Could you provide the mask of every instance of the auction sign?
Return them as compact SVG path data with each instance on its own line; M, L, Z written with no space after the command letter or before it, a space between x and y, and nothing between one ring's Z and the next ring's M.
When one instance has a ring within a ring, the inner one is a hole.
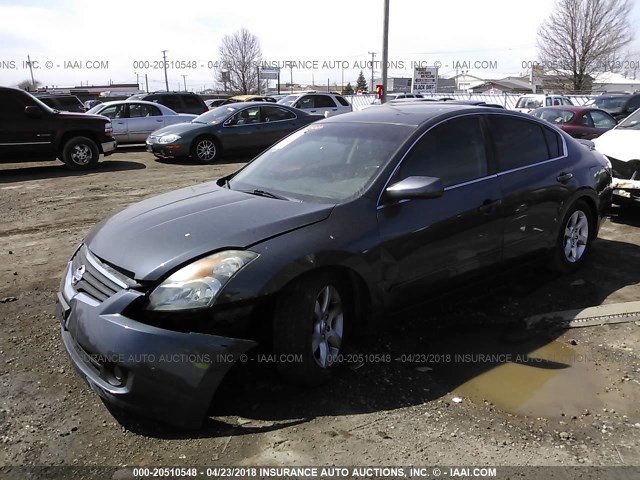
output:
M414 70L412 85L412 91L416 93L434 93L437 91L438 67L416 67Z

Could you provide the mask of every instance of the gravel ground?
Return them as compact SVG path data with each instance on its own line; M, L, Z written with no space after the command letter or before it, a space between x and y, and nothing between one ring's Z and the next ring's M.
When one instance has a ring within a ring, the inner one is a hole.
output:
M236 158L211 166L158 161L138 148L129 148L104 160L97 171L80 174L68 172L59 162L0 164L0 325L0 466L41 465L139 466L170 465L580 465L593 466L640 465L640 322L563 330L552 324L524 330L523 319L533 314L640 299L640 256L639 215L615 211L603 226L589 265L575 275L559 276L538 268L506 273L448 299L439 300L402 316L390 317L378 331L368 333L356 343L354 359L333 384L309 391L281 384L270 364L254 361L234 368L216 395L206 425L198 432L180 431L118 411L110 411L74 372L61 345L54 307L61 271L73 249L94 223L130 204L165 191L212 179L237 169L247 158ZM377 354L385 361L365 361Z

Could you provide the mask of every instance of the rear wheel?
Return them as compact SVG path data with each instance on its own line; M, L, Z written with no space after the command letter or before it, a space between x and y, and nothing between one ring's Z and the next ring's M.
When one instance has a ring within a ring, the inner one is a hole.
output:
M85 137L73 137L66 142L62 151L62 160L67 166L69 168L73 170L87 170L95 167L99 160L99 151L95 142L89 138Z
M590 247L592 238L592 233L594 228L591 209L585 201L579 200L568 210L563 219L555 248L554 265L555 269L562 272L571 272L580 268L585 261L590 251Z
M286 379L296 384L317 385L329 380L339 365L348 340L348 329L353 317L353 309L348 294L349 290L345 282L337 275L326 271L294 282L281 293L276 309L274 321L274 349L278 363L278 371Z
M220 147L218 141L211 137L201 137L194 140L191 147L191 156L200 163L211 163L217 160L220 155Z

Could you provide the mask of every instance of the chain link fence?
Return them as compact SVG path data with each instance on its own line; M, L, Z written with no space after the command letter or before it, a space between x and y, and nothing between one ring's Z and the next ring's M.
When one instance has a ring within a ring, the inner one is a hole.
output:
M504 93L502 94L484 94L480 93L472 94L467 93L455 94L441 93L439 94L423 94L423 97L438 99L445 98L450 98L456 100L462 100L481 101L491 104L497 104L501 105L507 109L514 109L517 101L521 94ZM364 95L345 95L344 97L352 104L354 112L374 103L375 98L375 94L366 94ZM589 100L596 97L593 95L564 95L570 98L573 104L579 106L583 105Z

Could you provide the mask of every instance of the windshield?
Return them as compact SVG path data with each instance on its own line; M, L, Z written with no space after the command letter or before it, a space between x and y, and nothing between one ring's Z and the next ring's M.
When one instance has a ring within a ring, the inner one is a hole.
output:
M533 109L538 108L543 106L543 103L541 99L533 97L521 97L518 101L515 108L524 108Z
M238 110L238 108L234 106L228 105L223 105L225 106L220 106L200 115L192 120L193 124L194 123L217 124L226 119L230 115Z
M606 97L604 98L597 98L594 102L599 108L607 110L619 110L623 108L626 101L628 97Z
M618 129L623 129L640 130L640 110L636 110L636 111L627 117L618 124L615 128Z
M413 131L414 127L383 124L330 123L326 124L313 124L296 132L273 146L233 177L230 183L230 189L246 191L263 190L298 200L325 203L334 203L354 197L367 188L375 176Z
M289 106L291 106L295 101L298 97L298 95L289 95L279 100L277 103L282 104Z

